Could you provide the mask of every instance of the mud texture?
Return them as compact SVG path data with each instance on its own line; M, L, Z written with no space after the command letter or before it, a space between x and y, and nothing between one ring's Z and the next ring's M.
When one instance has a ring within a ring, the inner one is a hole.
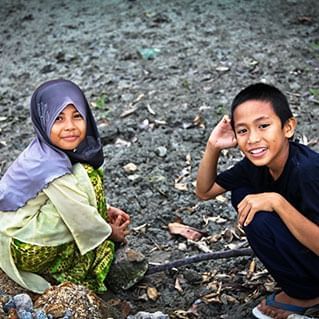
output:
M319 89L318 73L319 65L319 2L315 0L284 0L148 1L144 0L128 1L95 0L63 1L33 0L27 1L1 0L0 13L0 176L31 139L33 134L28 111L30 97L36 86L46 80L63 77L75 81L86 93L97 119L104 146L107 195L111 204L122 208L132 215L132 224L128 245L144 254L150 262L160 263L201 253L208 248L212 251L246 245L245 240L238 236L235 213L227 195L215 201L199 202L194 193L194 183L200 159L211 130L224 113L228 113L230 101L240 89L254 82L264 81L278 86L288 97L299 123L297 137L318 151ZM204 262L146 277L140 284L124 292L115 292L115 295L130 302L134 313L143 310L150 312L161 311L173 318L250 318L251 309L264 296L274 289L274 284L258 261L253 269L255 259L246 257ZM175 220L205 231L209 235L196 244L179 236L170 236L167 225ZM220 168L227 168L241 157L237 149L223 153Z

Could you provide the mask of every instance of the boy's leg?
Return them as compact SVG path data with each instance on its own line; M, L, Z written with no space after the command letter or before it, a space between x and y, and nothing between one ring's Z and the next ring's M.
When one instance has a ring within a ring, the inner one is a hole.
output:
M299 299L311 299L319 296L319 257L301 244L291 233L276 213L266 212L260 212L255 215L253 220L248 226L244 227L249 243L257 256L287 295ZM240 188L232 192L232 203L236 209L238 204L246 195L253 193L249 188Z

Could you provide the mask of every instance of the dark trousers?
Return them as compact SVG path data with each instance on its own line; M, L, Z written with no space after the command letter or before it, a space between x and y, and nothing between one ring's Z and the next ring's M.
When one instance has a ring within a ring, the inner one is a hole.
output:
M297 241L276 213L266 212L261 211L256 214L252 222L244 228L248 240L254 252L285 293L291 297L301 299L311 299L319 296L319 257ZM254 193L248 188L241 188L232 191L232 204L236 210L239 203L246 195Z

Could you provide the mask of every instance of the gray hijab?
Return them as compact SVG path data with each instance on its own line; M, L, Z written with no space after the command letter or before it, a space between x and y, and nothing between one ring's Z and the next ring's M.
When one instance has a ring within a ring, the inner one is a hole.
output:
M103 153L100 139L94 118L84 94L78 86L72 82L67 80L60 79L46 82L39 86L32 96L30 105L32 122L35 130L36 135L29 145L18 157L8 169L0 181L0 211L13 211L23 206L29 199L33 198L54 179L71 172L73 164L78 162L91 164L94 168L100 167L103 163ZM87 127L87 132L86 137L75 151L64 151L52 145L49 138L51 129L54 122L57 117L68 104L73 104L86 121Z

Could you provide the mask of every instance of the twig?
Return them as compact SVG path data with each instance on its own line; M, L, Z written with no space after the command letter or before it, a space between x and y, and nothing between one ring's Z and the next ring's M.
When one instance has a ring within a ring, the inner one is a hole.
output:
M157 265L149 265L149 268L145 275L150 275L156 273L183 266L207 260L214 260L223 258L227 258L243 256L249 256L253 254L252 248L243 248L241 249L235 249L223 251L219 251L201 254L193 256L180 259L163 264Z

